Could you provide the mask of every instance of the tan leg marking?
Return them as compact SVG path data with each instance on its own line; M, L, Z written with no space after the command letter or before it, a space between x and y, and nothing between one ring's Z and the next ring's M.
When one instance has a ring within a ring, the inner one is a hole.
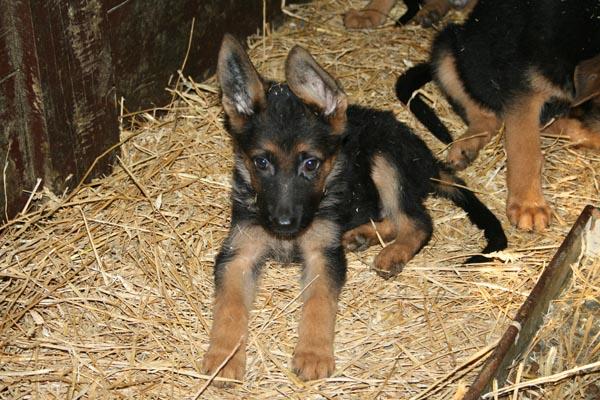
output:
M383 216L394 226L395 236L394 241L384 248L374 260L374 269L381 276L387 279L398 274L409 260L413 258L417 251L422 247L428 236L418 225L414 219L402 212L399 202L400 182L396 168L381 156L375 156L373 160L372 178L378 191L381 201Z
M564 135L568 136L576 147L581 147L595 149L600 149L600 131L594 131L590 129L580 120L572 118L560 118L555 121L549 126L544 129L544 132L556 135Z
M366 7L360 10L351 9L346 12L343 19L345 27L350 29L369 28L380 26L384 23L390 11L396 2L396 0L372 0Z
M261 227L247 227L234 234L231 244L237 252L233 259L224 266L220 284L216 292L209 348L203 359L203 371L207 374L212 374L229 355L240 342L241 344L233 356L219 373L219 377L230 378L240 380L244 377L246 359L245 352L247 330L249 311L254 296L255 280L253 269L265 252L268 240L268 236ZM221 382L214 382L218 386L227 386Z
M401 272L405 264L410 261L423 245L428 238L428 234L415 224L414 220L405 214L397 214L396 219L399 229L395 240L383 249L376 257L374 263L374 268L377 273L387 280Z
M520 229L542 231L548 227L551 212L543 196L541 184L541 176L543 159L541 151L539 127L539 117L541 108L547 98L545 94L537 92L522 98L513 105L506 115L506 137L505 144L507 155L507 183L508 189L507 212L510 221Z
M454 169L461 170L467 167L477 156L481 148L487 144L498 131L499 125L498 119L494 113L485 109L478 104L469 96L465 90L457 72L454 57L449 54L443 56L437 67L437 72L438 78L444 90L453 100L464 108L468 125L467 131L458 139L452 144L448 151L447 160Z
M338 228L332 222L316 220L306 233L298 240L304 260L304 268L303 285L312 282L303 295L304 301L301 319L299 327L299 339L293 354L292 365L293 369L302 380L322 379L331 375L335 368L333 348L335 322L339 292L328 271L329 267L324 253L325 249L336 241L338 236Z
M383 220L375 223L375 228L371 222L361 225L344 233L342 240L342 244L349 250L362 250L379 243L379 239L377 233L381 236L382 240L386 242L393 240L396 237L397 233L396 225L388 219Z
M505 120L506 131L505 144L507 156L507 184L508 188L507 213L510 221L520 229L542 231L548 227L551 216L551 211L544 198L541 185L541 178L543 159L541 151L539 117L543 104L553 97L568 98L569 94L553 84L533 68L529 73L528 77L532 88L530 92L517 99L506 111Z
M415 22L422 25L424 27L429 27L437 23L448 13L451 8L451 6L448 0L427 0L419 11L414 18Z

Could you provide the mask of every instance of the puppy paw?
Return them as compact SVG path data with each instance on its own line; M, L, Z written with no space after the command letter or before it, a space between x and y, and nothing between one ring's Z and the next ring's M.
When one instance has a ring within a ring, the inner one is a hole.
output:
M335 367L335 363L331 346L315 346L311 347L305 346L297 346L292 362L293 371L297 374L299 378L305 381L320 379L330 376L334 371Z
M385 21L386 15L380 12L372 10L356 10L352 9L345 13L343 20L345 27L349 29L364 29L376 27L382 25Z
M342 238L342 244L347 250L352 251L361 251L366 249L371 246L375 243L373 238L365 234L366 233L364 229L355 228L345 233Z
M509 200L507 208L507 214L511 223L520 229L539 232L543 231L548 227L551 217L551 210L543 199L538 200L540 201L530 202L520 202L516 200Z
M419 23L423 28L429 28L436 24L440 21L442 17L437 11L433 10L433 11L428 12L421 15L417 15L415 18L415 22Z
M219 372L216 376L218 377L239 380L243 379L245 372L245 355L243 349L238 349L238 350ZM206 375L212 375L229 355L233 349L227 349L223 347L211 346L204 357L202 365L202 373ZM212 381L214 382L212 384L218 387L226 387L233 386L231 382Z
M405 246L393 243L383 249L375 258L373 268L378 275L385 279L389 279L397 275L401 272L405 265L413 256L412 252Z
M447 161L454 170L462 170L466 168L476 158L478 154L478 150L475 150L467 146L465 142L455 142L449 149L447 157Z

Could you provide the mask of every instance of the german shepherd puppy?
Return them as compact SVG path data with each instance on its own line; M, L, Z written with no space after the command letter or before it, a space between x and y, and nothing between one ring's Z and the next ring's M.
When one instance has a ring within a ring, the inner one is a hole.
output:
M449 148L448 163L456 169L463 169L476 157L479 151L504 124L505 130L505 144L507 156L507 183L508 187L507 214L512 223L521 229L541 231L549 225L551 212L543 196L541 183L542 157L540 145L540 129L553 117L559 117L572 112L571 107L578 106L580 110L595 112L598 108L593 99L600 91L600 0L480 0L464 25L450 25L439 34L433 44L429 63L416 66L400 77L396 85L397 95L415 114L436 136L447 143L452 140L448 131L422 99L418 96L412 96L413 91L433 78L445 94L454 109L469 124L466 133ZM593 118L575 120L567 116L548 128L554 131L561 131L582 146L600 148L600 131L594 129Z
M457 9L461 9L468 14L478 0L403 0L408 10L397 20L396 25L401 26L413 21L425 27L430 27L439 22L452 8ZM396 0L371 0L369 4L364 8L360 10L351 9L344 14L344 24L348 29L370 28L382 25L385 21L390 11L396 3Z
M333 340L338 296L346 278L345 248L356 249L378 243L378 235L389 243L374 260L374 269L386 279L394 275L431 239L432 221L422 203L430 192L448 198L465 210L473 223L483 230L488 242L483 253L504 249L507 243L500 222L446 166L435 158L423 142L389 112L348 105L346 96L340 85L303 48L296 46L289 53L285 66L287 84L263 80L240 45L233 37L225 35L218 59L218 73L227 128L233 139L235 158L233 182L231 229L215 261L216 297L209 349L204 359L204 371L212 374L229 354L235 353L218 374L223 377L241 379L244 373L248 316L261 266L267 258L301 262L304 304L299 329L299 338L291 364L301 379L310 380L329 376L334 371ZM474 256L468 262L484 261L484 256Z

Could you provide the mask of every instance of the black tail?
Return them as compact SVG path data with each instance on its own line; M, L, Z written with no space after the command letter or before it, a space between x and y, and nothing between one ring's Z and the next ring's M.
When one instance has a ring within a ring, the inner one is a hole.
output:
M422 123L426 126L437 139L446 144L452 143L453 139L450 133L446 127L431 108L424 100L421 94L417 94L413 97L414 92L432 80L432 75L430 65L426 63L421 63L411 68L398 78L396 85L396 93L398 98L403 104L408 105L410 110L417 118Z
M418 0L404 0L407 10L396 22L396 26L401 26L406 25L409 21L413 19L415 15L419 12L420 9Z
M482 230L487 241L487 246L481 251L484 254L502 250L507 247L507 238L500 222L497 218L476 196L470 189L466 188L464 181L453 175L447 174L443 174L441 180L451 182L460 185L461 187L435 183L434 185L437 194L449 199L455 204L464 210L472 223ZM479 254L466 259L465 264L487 262L491 259Z

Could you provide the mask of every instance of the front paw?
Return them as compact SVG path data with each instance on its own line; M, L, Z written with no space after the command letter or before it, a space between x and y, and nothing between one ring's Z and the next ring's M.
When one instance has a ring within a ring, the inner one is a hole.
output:
M517 199L509 199L507 207L507 214L511 223L520 229L531 231L534 230L538 232L544 231L548 227L551 217L551 210L543 198L540 197L537 201L520 201Z
M349 251L361 251L365 250L373 244L371 238L366 236L357 229L353 229L345 233L342 238L342 245Z
M356 10L352 9L345 13L343 20L345 27L349 29L364 29L376 27L382 25L385 21L386 16L379 12L371 10Z
M295 351L292 361L292 365L293 371L297 374L299 378L305 381L327 378L332 374L335 369L335 363L333 354L333 350L331 346L314 346L310 347L306 346L298 346Z
M383 249L375 258L373 268L378 275L385 279L389 279L397 275L401 272L405 265L414 255L411 249L407 246L397 243L392 243Z
M447 157L447 161L453 169L457 171L465 169L469 165L474 161L478 154L479 150L471 147L465 140L461 142L456 142L452 144L448 151Z
M203 360L202 367L202 372L207 375L212 375L230 355L235 347L231 348L226 348L222 346L213 346L211 345ZM241 380L243 379L245 372L245 353L242 348L238 348L234 355L229 360L218 373L216 376L222 378ZM227 387L232 385L232 382L215 381L212 383L218 387Z

